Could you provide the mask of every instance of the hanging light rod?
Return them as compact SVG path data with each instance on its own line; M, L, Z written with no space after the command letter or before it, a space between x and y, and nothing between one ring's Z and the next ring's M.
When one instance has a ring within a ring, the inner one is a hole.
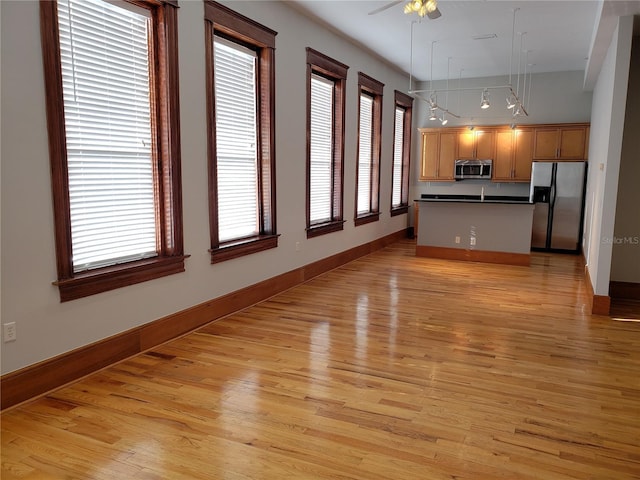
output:
M430 104L430 107L438 109L456 118L460 118L462 117L449 111L448 109L440 107L435 100L437 93L469 91L479 91L501 89L509 89L509 98L513 98L513 106L514 114L528 116L528 113L523 104L516 94L511 85L501 85L497 86L491 86L469 87L433 90L428 89L416 90L410 90L408 93ZM429 98L423 97L422 93L428 93L430 94Z
M444 113L455 118L462 118L462 117L452 112L446 108L441 107L435 102L433 98L427 98L423 96L418 91L408 92L421 100L422 100L429 104L430 116L429 118L433 117L435 112L435 111L439 110ZM420 92L426 92L424 89ZM434 120L438 119L436 118L431 118Z
M430 92L436 93L440 92L441 93L463 91L477 91L497 89L511 89L511 85L507 85L487 86L465 87L460 88L438 89L433 89L411 90L407 93L412 94L427 93L425 92L432 93Z
M513 118L523 115L528 117L528 113L523 104L530 97L532 72L527 72L527 66L533 65L528 62L528 51L525 50L525 61L523 91L520 93L520 82L523 47L523 37L527 32L518 32L520 43L518 55L517 87L513 89L513 66L516 31L516 15L519 9L515 7L513 11L511 45L511 51L509 59L509 83L505 85L497 85L470 87L459 87L462 75L462 68L458 82L458 88L449 88L449 73L451 57L448 58L447 69L447 84L445 89L433 89L433 80L434 45L439 41L435 40L431 41L430 72L428 85L430 89L413 89L414 78L413 74L414 26L415 20L410 23L410 65L408 93L429 104L429 120L438 120L437 111L444 112L439 120L443 125L446 123L445 114L458 119L463 117L448 110L448 92L458 92L458 109L460 100L460 91L481 91L481 109L490 109L489 90L508 89L506 99L507 107ZM406 5L405 13L417 12L419 8L423 8L423 15L428 12L424 8L434 6L437 0L411 0ZM446 93L445 107L438 106L437 99L437 93ZM485 36L480 36L477 38L494 38L493 34ZM420 94L428 94L428 98L422 95Z

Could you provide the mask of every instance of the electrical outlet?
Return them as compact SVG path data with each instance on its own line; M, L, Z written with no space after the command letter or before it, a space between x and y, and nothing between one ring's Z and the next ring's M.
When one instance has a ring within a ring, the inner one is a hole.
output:
M300 251L300 242L296 242L295 245L295 249L296 251Z
M476 237L470 237L470 244L471 246L475 246L476 244Z
M3 324L3 340L6 344L6 342L11 342L17 340L16 323L14 322L9 322L11 323L7 323Z
M460 244L461 240L460 236L456 236L455 238L455 242L456 244Z

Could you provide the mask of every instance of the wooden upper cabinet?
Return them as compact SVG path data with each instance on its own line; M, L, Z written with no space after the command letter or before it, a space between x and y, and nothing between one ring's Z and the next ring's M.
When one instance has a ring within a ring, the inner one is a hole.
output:
M438 167L438 150L439 134L435 132L433 133L421 132L421 163L420 180L429 180L437 177Z
M457 141L458 145L457 158L462 159L493 159L495 146L495 130L477 130L467 130L459 132Z
M518 129L514 131L515 148L513 164L514 169L513 180L516 181L529 182L531 178L534 142L534 133L533 129Z
M526 182L530 181L531 175L531 168L533 157L533 129L521 129L513 130L509 128L497 131L495 136L496 142L495 153L493 161L493 181L520 182Z
M439 180L446 180L453 181L455 177L456 142L456 135L452 132L442 132L440 135L439 169L438 174Z
M536 129L535 136L534 157L538 159L556 159L558 152L558 129Z
M534 151L533 158L537 160L586 160L588 151L588 136L589 128L587 124L578 124L574 125L541 127L535 129Z
M430 131L426 131L420 128L421 136L421 162L420 181L454 181L454 164L456 152L456 135L454 132Z
M466 130L458 133L457 136L457 157L460 159L471 159L475 158L475 135L473 131Z
M496 132L496 153L493 159L492 171L492 180L497 181L510 181L512 176L513 170L514 144L514 135L511 129Z
M495 144L495 131L476 131L476 158L481 159L492 159L494 154Z
M563 161L586 160L588 152L589 124L546 124L544 125L526 125L513 129L506 126L491 126L475 127L474 131L464 127L443 128L420 128L421 140L421 160L420 181L455 181L454 171L455 159L493 159L492 182L529 182L531 177L531 169L533 160L550 160Z
M582 160L586 159L587 143L588 140L586 127L579 127L581 128L560 129L559 158L564 159L575 159Z

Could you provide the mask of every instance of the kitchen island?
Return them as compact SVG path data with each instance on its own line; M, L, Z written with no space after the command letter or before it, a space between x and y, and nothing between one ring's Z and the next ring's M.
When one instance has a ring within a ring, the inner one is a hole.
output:
M424 194L415 204L418 211L416 256L529 266L530 260L532 222L534 205L530 202L528 197L486 197L463 195L432 195Z

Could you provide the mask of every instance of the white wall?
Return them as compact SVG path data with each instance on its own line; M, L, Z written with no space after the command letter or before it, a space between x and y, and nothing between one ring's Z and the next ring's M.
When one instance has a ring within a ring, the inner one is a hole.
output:
M589 174L587 186L585 220L584 251L595 294L605 296L609 294L609 287L618 183L623 134L633 28L633 16L620 18L600 73L594 90L589 153Z
M616 206L611 272L611 280L625 282L640 283L640 216L637 209L640 204L640 189L638 185L640 178L640 125L640 36L634 36L631 55L629 81L623 138L619 179Z
M180 94L185 252L190 255L183 273L61 304L56 287L50 283L56 279L53 223L38 1L1 1L1 138L1 243L2 323L16 322L18 341L2 344L2 373L6 373L157 319L331 255L405 228L408 216L390 217L394 89L407 91L408 78L290 9L285 3L265 1L224 3L279 33L276 38L276 99L277 219L280 236L279 248L218 264L210 265L208 226L203 3L196 0L179 2L179 35ZM347 221L344 231L307 240L305 235L306 51L307 45L350 66L347 83L344 215ZM357 75L359 70L384 83L380 221L355 228L353 222L355 195L355 159L357 135ZM300 252L295 251L296 241L301 243Z
M592 92L583 91L583 72L562 72L534 74L530 83L531 91L525 104L529 115L525 117L518 117L516 124L523 125L528 124L589 122L591 117ZM480 109L481 89L461 92L459 101L457 93L450 93L447 104L448 109L464 118L458 119L451 117L446 127L465 125L508 125L512 122L511 111L506 108L507 89L490 90L491 108L484 110ZM417 133L413 143L411 200L418 198L424 193L479 194L483 185L485 189L485 195L504 195L529 196L529 183L494 183L487 180L466 180L462 182L422 182L418 180L420 171L420 150L419 137ZM497 77L462 79L460 86L464 88L481 88L485 86L508 85L509 77ZM428 120L428 103L416 100L414 112L414 124L418 127L441 127L440 122ZM430 90L429 82L422 82L412 88ZM444 89L447 82L433 82L433 89ZM438 94L438 104L444 107L446 99L443 94ZM449 81L449 88L458 88L458 78ZM511 78L515 90L517 84L517 75ZM523 90L524 81L522 77L520 89ZM423 95L428 99L428 92Z

